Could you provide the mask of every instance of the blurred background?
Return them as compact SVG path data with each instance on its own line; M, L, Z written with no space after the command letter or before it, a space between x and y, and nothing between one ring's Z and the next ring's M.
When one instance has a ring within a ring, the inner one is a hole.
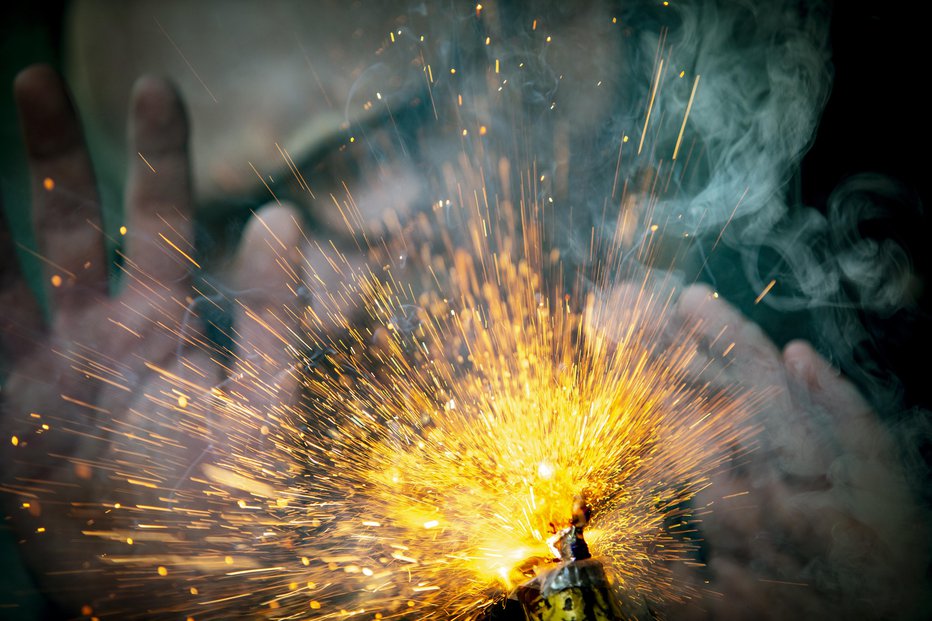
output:
M707 281L758 324L781 346L793 338L808 338L848 373L892 426L909 430L918 458L928 465L932 459L932 440L927 433L927 411L932 405L932 384L927 377L932 341L932 293L928 284L932 262L930 218L925 210L930 186L928 102L924 95L928 34L917 4L854 1L832 2L828 44L835 78L813 143L786 185L787 205L807 205L829 217L832 202L853 176L870 174L867 191L872 209L855 217L852 225L862 239L895 241L908 257L910 275L895 303L878 305L859 297L872 289L853 287L849 298L861 301L843 320L859 322L865 332L848 353L833 349L846 330L840 325L835 335L824 329L841 321L833 309L776 307L755 301L760 291L740 266L739 251L722 247L696 277ZM107 78L86 58L74 58L75 50L88 50L69 41L69 29L100 5L59 0L16 4L4 9L0 27L0 82L5 83L0 100L0 184L4 208L16 237L29 246L32 242L28 224L29 180L10 87L17 72L34 62L47 62L78 81L77 98L105 110L127 107L130 83L117 81L107 93L88 92L88 85ZM303 133L293 147L297 152L344 130L341 102L352 96L355 81L333 77L352 74L353 54L315 59L311 71L324 73L329 65L342 68L324 76L326 106L307 110L308 122L277 118L274 103L265 111L271 122L301 124ZM107 227L117 229L126 153L112 148L112 133L121 131L126 118L96 118L85 119L86 134L95 160ZM370 45L369 31L381 38L394 17L389 10L354 4L354 14L366 16L357 24L344 24L329 4L320 8L322 30L331 32L332 48ZM0 571L0 618L56 618L33 588L26 570ZM234 238L253 205L230 203L221 215L198 212L209 243L224 247ZM199 198L207 204L220 187L225 194L252 192L255 178L234 167L228 170L207 169L198 179ZM106 51L106 37L120 38L120 20L129 20L113 2L112 16L100 29L101 48ZM18 560L13 539L3 532L0 538L0 567L13 567ZM253 139L257 151L271 148L266 137L280 130L275 126L244 132ZM244 49L276 37L256 27L253 41L243 40ZM194 135L223 132L221 127L193 127ZM36 264L26 263L27 277L40 282ZM225 28L218 4L217 22L204 28ZM211 159L207 151L195 165L209 167ZM177 56L170 72L187 71ZM269 43L274 49L293 50L301 46ZM148 53L140 41L139 58ZM302 66L311 60L295 57ZM196 97L214 97L202 91ZM165 32L176 33L169 23Z

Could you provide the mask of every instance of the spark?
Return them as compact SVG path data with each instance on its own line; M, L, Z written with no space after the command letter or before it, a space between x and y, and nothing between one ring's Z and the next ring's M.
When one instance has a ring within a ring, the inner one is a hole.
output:
M63 394L60 399L90 412L87 425L55 423L55 433L71 433L108 443L107 459L69 459L69 465L115 482L113 497L95 502L107 518L79 528L85 540L117 546L101 557L102 566L130 590L156 587L166 596L152 607L180 618L227 619L236 606L251 607L255 616L289 620L313 613L332 618L365 613L375 618L472 619L526 579L522 563L549 558L547 538L566 518L573 496L584 495L597 508L589 546L604 562L618 593L657 602L684 600L692 591L674 579L676 564L694 562L698 546L690 503L751 433L741 424L756 408L758 396L690 384L696 326L678 326L670 344L660 338L673 323L675 282L631 269L627 255L650 256L660 225L628 195L621 156L622 133L611 196L620 184L624 225L640 232L599 242L593 229L590 254L601 259L575 275L577 285L564 283L563 271L572 272L547 236L562 196L539 191L555 177L505 154L495 157L501 188L489 183L482 162L463 157L440 178L432 209L410 231L370 244L364 217L346 185L345 195L329 194L348 233L369 261L355 265L332 240L312 245L340 282L329 287L304 248L290 248L262 221L290 289L314 291L321 308L296 298L274 309L250 308L246 297L225 299L275 350L231 353L160 317L152 320L167 340L196 351L227 371L224 383L211 385L205 368L190 357L133 361L155 377L137 390L134 370L80 349L62 351L82 380L131 393L147 406L124 419L97 405ZM637 152L643 149L665 62L658 60ZM286 149L274 144L300 189L312 191ZM696 76L674 151L675 161L700 78ZM118 335L142 336L140 328L110 319ZM298 385L298 400L278 399L285 381ZM436 118L431 63L421 62ZM199 269L191 255L159 232L160 239ZM147 279L128 261L124 272L139 282ZM278 201L265 176L248 163L267 191ZM290 255L300 256L301 271L288 265ZM220 309L213 296L195 294ZM11 436L14 447L27 438Z
M760 303L768 293L772 290L776 283L776 279L772 279L756 298L754 302L755 305Z
M330 351L320 363L299 365L306 398L300 407L277 406L273 420L231 396L215 403L238 437L226 452L200 468L217 507L206 515L239 537L256 538L265 561L222 556L223 581L246 577L266 583L283 618L300 610L378 609L385 617L412 608L420 619L474 615L523 578L512 568L528 557L545 557L550 525L563 519L567 499L583 492L600 507L592 545L607 562L621 589L663 600L682 596L658 561L685 561L696 544L673 534L662 526L671 514L689 516L683 505L703 486L708 472L740 434L733 424L749 404L739 397L684 388L682 377L692 355L685 345L656 358L647 342L663 320L670 298L641 291L624 304L633 313L621 330L612 316L618 304L590 297L575 309L560 288L543 295L542 267L549 253L541 246L542 222L529 205L517 214L483 212L478 188L475 207L452 203L469 243L442 251L455 265L440 281L436 271L405 288L390 269L379 276L367 269L349 270L357 308L369 317L367 330L349 332L337 341L310 317L306 339ZM215 567L208 554L191 556L191 535L183 540L186 556L157 557L165 571L195 581L195 567ZM523 251L516 254L509 234L492 246L490 230L503 231L507 220L525 221ZM272 443L260 455L246 450L251 429ZM218 606L247 596L236 592L224 597L205 595L202 606ZM144 524L170 533L183 525L171 520ZM195 388L165 371L162 379L189 391ZM128 482L158 488L157 481L136 477ZM658 550L648 562L642 551L649 546ZM264 325L271 337L283 338L271 325ZM339 588L294 587L336 583ZM199 581L199 593L217 592ZM189 396L186 411L197 409ZM314 599L295 596L314 591Z
M196 261L188 254L180 248L163 234L159 233L160 238L189 262L200 270L201 265Z
M643 148L656 96L659 86L664 62L662 58L659 62L657 70L652 87L650 98L639 144L637 153L640 154Z
M153 19L162 33L174 48L195 77L211 98L215 103L219 103L219 102L210 89L198 73L192 64L184 54L179 46L175 42L165 29L157 18Z
M676 142L672 159L676 160L681 144L686 125L693 103L698 86L700 77L698 73L695 79L693 85L687 105L683 120ZM680 77L683 77L683 72L681 72Z
M156 171L149 161L145 158L141 152L137 152L138 155L151 171L151 172L156 173Z
M268 184L265 179L262 175L250 161L248 164L254 173L258 178L277 204L281 205L281 201L276 194Z

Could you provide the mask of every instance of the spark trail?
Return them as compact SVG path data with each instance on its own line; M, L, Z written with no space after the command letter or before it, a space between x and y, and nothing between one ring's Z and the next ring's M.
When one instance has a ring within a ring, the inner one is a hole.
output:
M216 386L185 356L174 369L147 362L157 378L144 392L151 409L132 426L97 415L95 426L71 431L94 435L110 445L110 460L70 461L120 484L109 500L86 499L107 516L82 529L84 539L109 545L96 570L113 575L127 601L124 617L173 612L197 619L220 619L244 612L273 619L323 618L474 619L526 579L530 560L547 565L546 539L566 521L572 497L583 494L597 509L588 537L594 555L604 562L620 598L634 611L642 601L663 602L688 599L696 585L673 579L678 566L696 563L697 525L703 510L690 502L749 443L748 421L761 396L712 390L689 382L694 327L671 321L677 287L665 276L644 267L655 249L651 191L641 200L626 194L614 238L592 241L593 266L574 271L547 240L552 206L540 201L533 161L517 181L503 172L495 187L486 180L485 162L503 161L481 151L435 184L446 197L386 238L371 243L358 225L364 220L350 195L331 198L368 260L356 263L332 245L276 248L282 278L296 295L279 309L252 308L248 300L234 300L238 312L260 327L286 354L226 352L190 326L163 325L164 333L226 368L229 380ZM130 389L118 365L74 346L75 369L87 379ZM661 88L662 59L651 97ZM648 136L649 112L640 139ZM321 304L307 303L306 290Z

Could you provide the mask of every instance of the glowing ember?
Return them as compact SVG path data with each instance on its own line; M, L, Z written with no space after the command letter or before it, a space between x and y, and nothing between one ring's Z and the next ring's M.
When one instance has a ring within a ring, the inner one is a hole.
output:
M144 387L145 412L134 412L130 422L108 419L109 412L62 394L69 403L97 411L96 424L70 430L106 442L110 461L72 459L76 477L107 476L119 486L103 505L104 515L80 522L85 540L112 544L100 559L127 599L144 593L148 611L172 611L199 619L228 618L231 610L261 610L268 618L337 617L469 619L480 615L540 568L553 563L546 541L565 525L573 498L583 494L596 510L586 538L626 607L687 598L693 586L673 579L677 564L696 562L698 508L690 502L745 443L754 397L715 391L689 382L694 326L677 326L668 316L677 287L629 258L648 263L660 234L648 208L626 194L613 240L590 242L594 266L574 274L551 243L554 200L536 185L551 182L530 163L514 180L509 157L478 153L446 168L433 185L444 198L386 239L369 240L363 216L349 192L331 200L368 261L355 261L331 245L283 243L266 223L280 278L294 295L273 308L254 307L246 295L232 301L236 312L253 326L254 341L231 353L191 328L205 311L189 299L183 325L151 319L163 336L186 346L177 360L144 362L157 378ZM76 344L65 353L85 380L136 393L129 372ZM166 254L196 268L193 248L158 233ZM637 147L642 152L665 63L659 60ZM195 357L228 370L228 381L214 386ZM126 265L127 276L149 291L162 291L150 276ZM483 140L488 128L477 124L477 132L456 129L465 139ZM111 319L122 338L138 337L137 329ZM489 162L496 162L500 179L489 182ZM676 144L678 151L689 112L687 107Z
M342 311L325 318L306 306L290 360L271 368L288 370L286 379L253 366L229 388L198 386L164 370L156 393L173 396L161 413L212 444L202 462L192 466L189 484L177 491L151 473L133 471L126 483L158 490L160 505L139 505L130 491L111 528L84 531L87 536L134 543L159 542L162 552L113 554L106 561L123 573L146 569L173 583L165 592L177 594L170 609L197 613L197 618L221 617L230 607L263 606L275 618L292 618L312 609L326 615L379 612L383 617L472 618L527 578L528 567L551 563L546 540L565 524L572 497L583 493L596 508L596 519L586 534L594 555L602 559L623 600L631 605L687 597L690 588L673 580L673 565L692 560L696 546L690 500L740 439L749 399L692 387L684 377L692 358L687 331L664 336L673 288L649 277L612 288L615 279L604 279L582 301L553 283L563 266L541 243L542 208L534 204L484 220L485 206L453 203L444 215L467 242L445 241L435 253L424 240L421 253L397 269L347 268ZM304 397L266 409L252 408L248 395L276 390L276 383L299 382ZM282 315L302 312L291 306L262 316L264 329L277 337ZM508 222L524 221L523 238L513 237ZM205 420L221 421L222 428L205 429ZM625 268L619 262L601 273L614 274ZM398 256L398 248L387 248L382 258ZM318 275L307 267L307 287ZM645 241L635 251L651 252Z

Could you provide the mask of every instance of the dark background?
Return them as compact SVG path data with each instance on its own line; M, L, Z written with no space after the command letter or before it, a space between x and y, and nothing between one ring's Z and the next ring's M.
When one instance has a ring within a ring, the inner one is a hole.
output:
M928 42L932 35L914 3L847 1L832 2L831 49L836 78L813 145L805 157L794 188L801 203L824 211L830 193L845 179L858 173L879 173L889 177L915 199L915 208L893 215L883 223L868 223L866 234L878 237L891 236L907 249L922 287L918 306L886 317L862 312L862 319L874 337L874 358L901 379L905 406L932 406L932 382L926 380L925 354L932 342L932 322L928 321L932 298L928 284L932 256L929 217L922 211L929 199L929 101L921 92L923 84L932 81L927 65ZM47 62L60 67L62 23L69 2L61 0L18 4L0 20L0 82L9 85L19 70L33 62ZM0 181L6 203L19 202L28 191L25 181L25 165L10 89L7 85L0 93ZM792 326L781 326L778 319L760 309L745 308L746 312L765 326L779 344L795 336L809 336L804 329L795 334Z
M923 207L929 204L929 99L921 92L932 79L928 62L931 33L918 3L872 2L841 0L834 2L830 40L836 79L812 148L805 157L795 183L800 203L824 210L830 193L845 179L858 173L873 172L888 176L915 198L915 206L878 223L867 223L866 235L893 237L907 249L921 287L917 305L886 316L864 312L860 316L873 338L872 357L901 380L902 403L889 404L887 417L924 417L932 404L932 378L928 377L930 347L932 339L930 276L932 264L932 228ZM61 0L18 4L5 10L0 23L0 82L5 84L0 93L0 182L7 205L23 197L26 169L9 85L18 71L32 62L47 62L60 67L62 19L68 3ZM28 578L15 568L15 544L0 531L0 618L33 619L43 616L41 600L30 593ZM808 336L807 327L784 321L779 327L772 317L756 317L753 309L745 309L769 330L779 344L797 336ZM925 452L929 463L932 452L927 445Z
M831 32L835 83L813 146L802 162L800 177L803 202L824 210L828 196L843 179L859 173L874 172L888 176L917 199L913 213L901 213L865 234L888 235L898 240L911 256L913 267L923 286L918 306L886 317L862 313L862 318L875 336L877 362L893 371L903 382L905 406L932 406L932 384L929 380L927 358L932 340L932 322L928 321L932 300L929 284L932 237L928 214L921 211L929 204L929 147L928 100L921 92L929 77L923 65L928 57L929 28L917 11L919 3L835 1Z

